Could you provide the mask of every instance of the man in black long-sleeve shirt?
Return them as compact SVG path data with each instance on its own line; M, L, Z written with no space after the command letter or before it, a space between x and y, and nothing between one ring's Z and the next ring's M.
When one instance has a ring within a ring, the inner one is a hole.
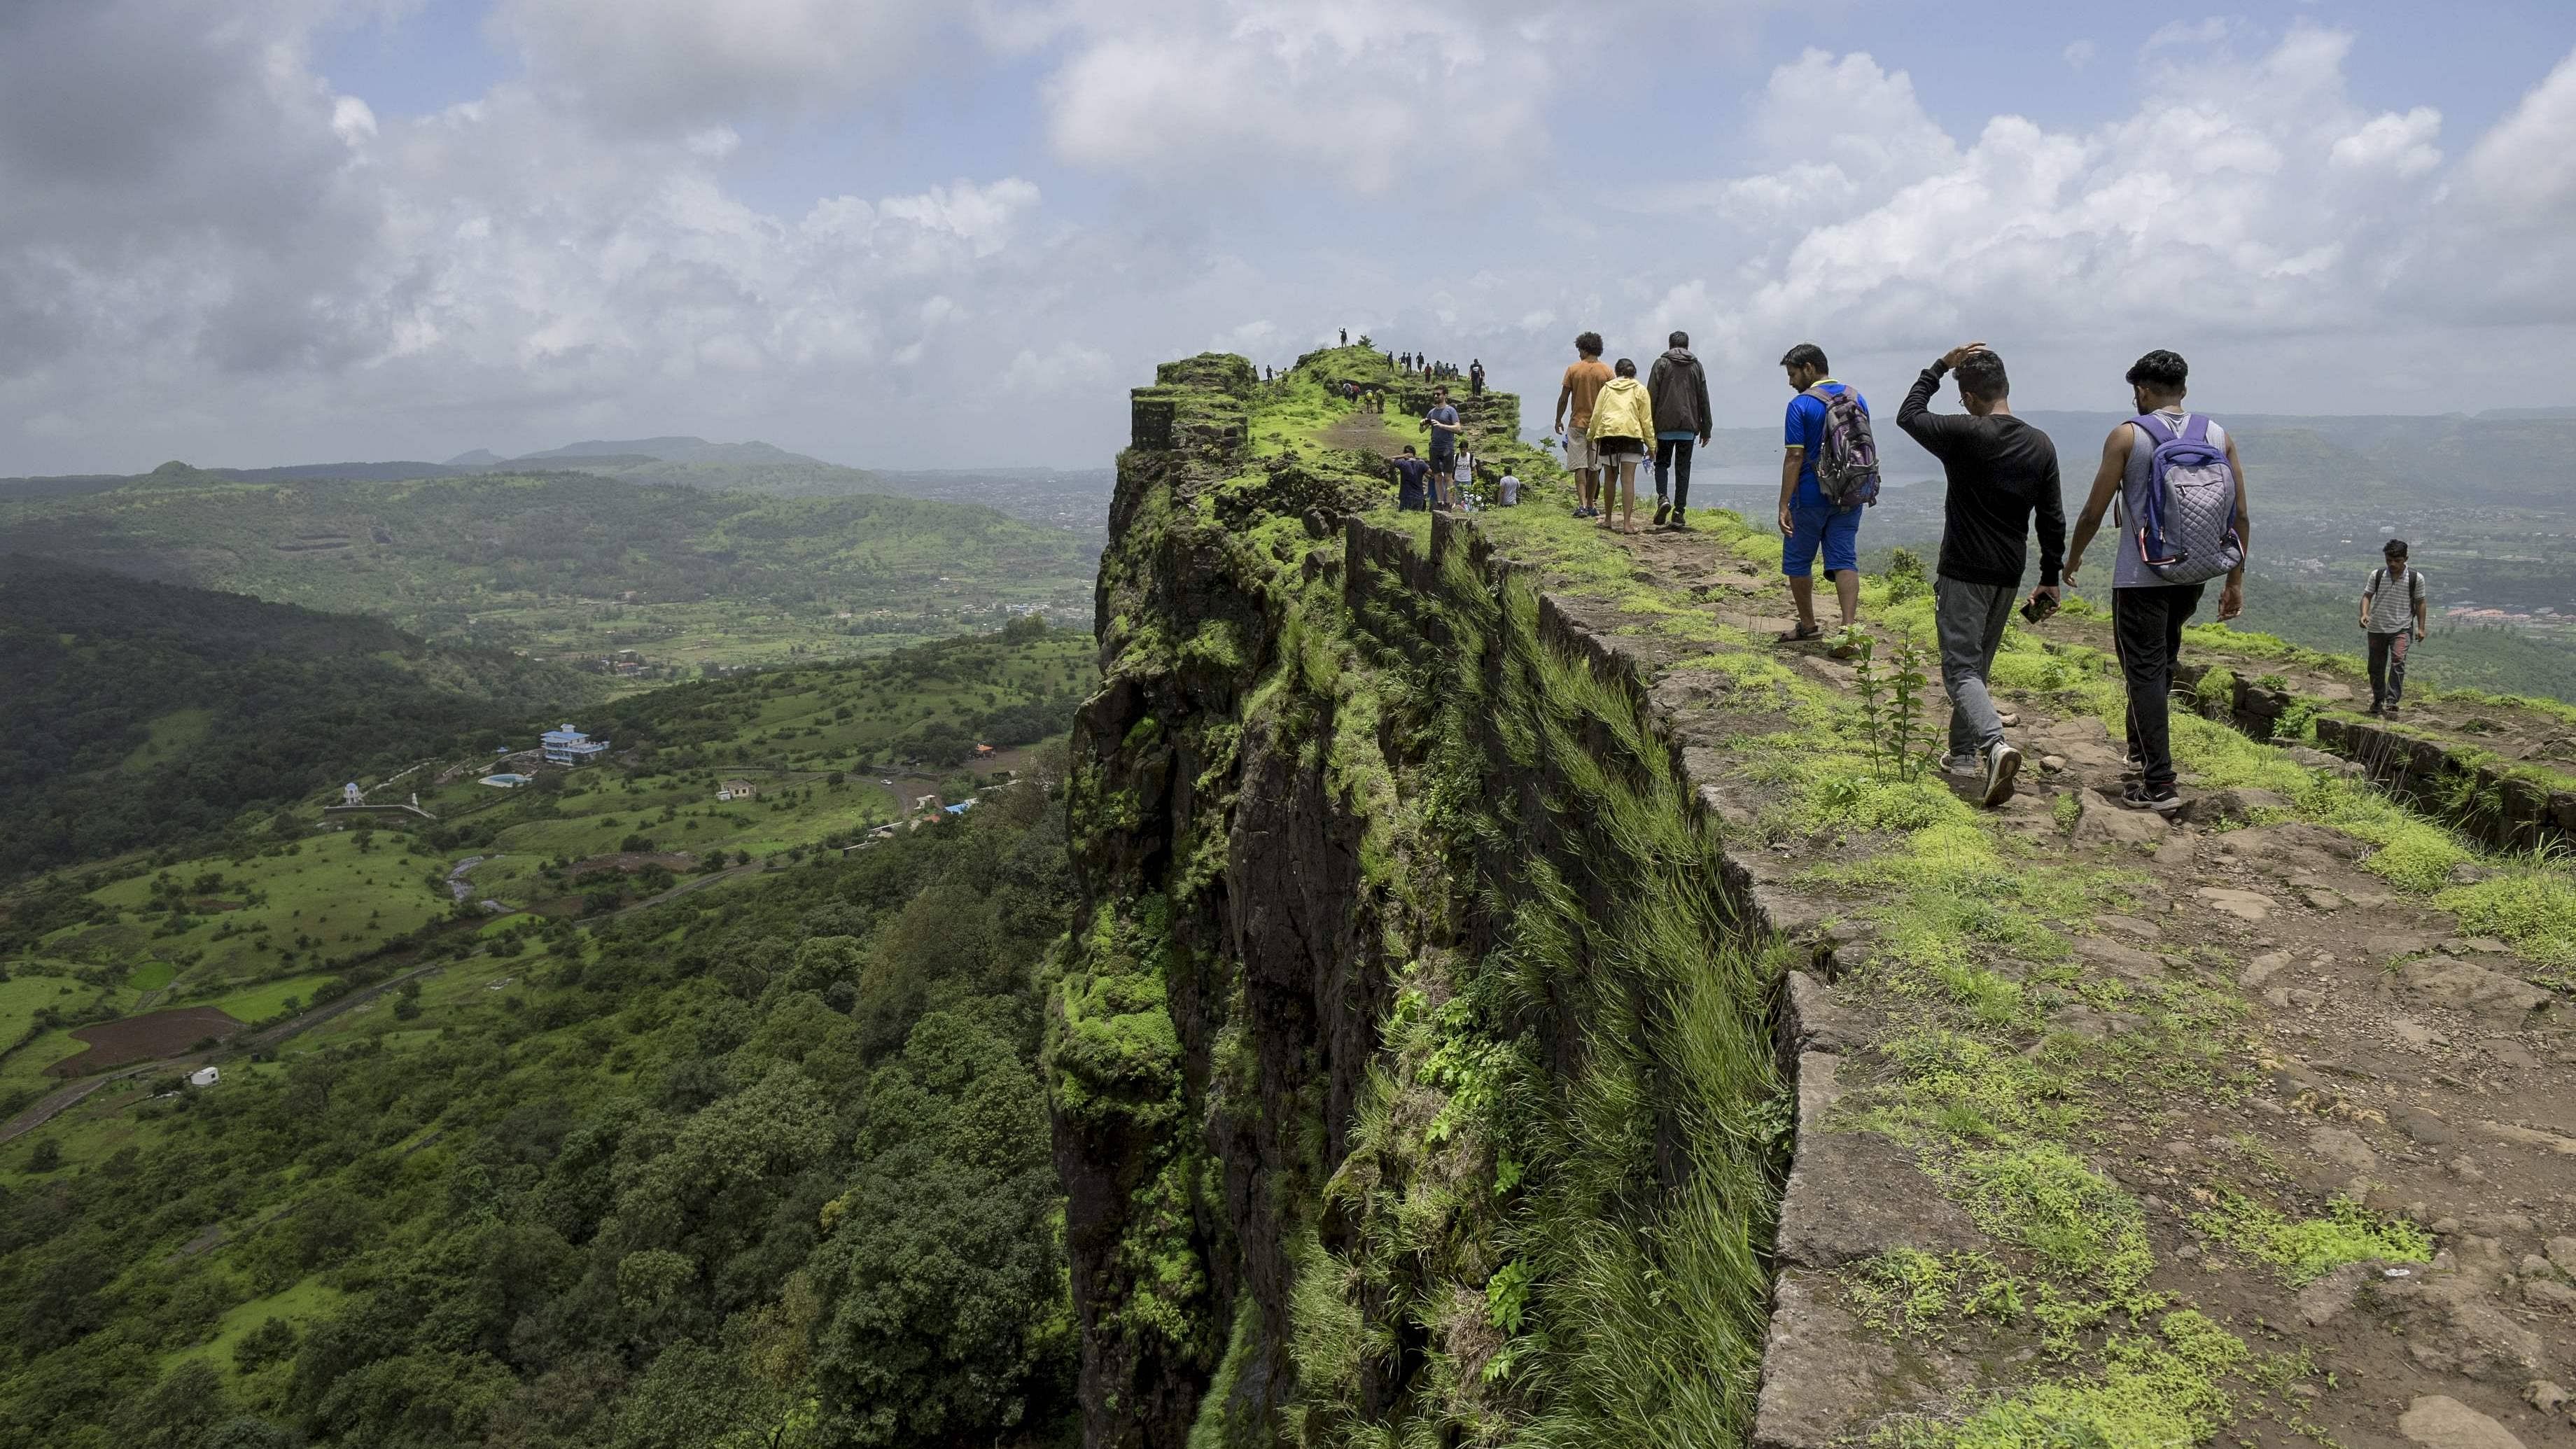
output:
M1952 704L1947 769L1982 777L1984 803L1995 806L2010 798L2022 758L2007 741L1986 680L2016 600L2026 561L2026 542L2034 513L2041 546L2041 582L2034 595L2057 599L2065 538L2059 465L2049 436L2010 413L2007 374L2000 357L1978 342L1953 349L1921 373L1897 414L1900 428L1943 463L1947 479L1946 520L1936 580L1936 615L1944 685ZM1965 415L1935 414L1927 409L1945 374L1956 370Z

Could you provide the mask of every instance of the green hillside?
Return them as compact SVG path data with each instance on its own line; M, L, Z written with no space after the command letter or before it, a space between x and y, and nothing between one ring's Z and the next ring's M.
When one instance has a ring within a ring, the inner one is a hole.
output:
M453 747L459 737L500 729L604 692L596 678L500 653L429 646L383 622L12 557L0 562L0 766L0 879L146 847L167 849L239 825L243 813L269 809L355 777L371 777Z
M228 1062L217 1086L183 1091L173 1077L108 1090L0 1152L0 1446L710 1446L1067 1443L1076 1360L1044 1097L1033 1065L1042 1023L1034 983L1070 899L1061 808L1033 781L961 819L590 927L528 915L441 941L438 969L296 1038L269 1060Z
M12 1112L54 1084L46 1069L83 1049L71 1030L150 1009L216 1004L246 1022L280 1016L286 996L308 1005L375 978L423 940L464 922L508 931L521 921L592 920L666 896L725 896L781 869L837 856L880 826L917 817L923 795L958 804L1036 764L1035 743L1059 732L1097 676L1091 638L1025 619L996 634L944 640L864 661L682 684L580 713L581 723L616 747L606 765L539 773L531 786L507 790L480 783L497 762L487 743L526 747L533 725L450 741L392 798L416 797L435 818L325 819L338 780L197 855L176 851L25 885L0 903L0 1001L0 1109Z
M432 640L570 658L635 648L649 665L642 682L692 676L706 669L870 652L992 625L1019 610L1042 606L1064 621L1086 616L1093 551L1064 531L1033 526L984 508L864 494L791 500L752 491L656 486L574 471L388 481L246 481L171 465L107 491L0 503L0 549L384 619Z

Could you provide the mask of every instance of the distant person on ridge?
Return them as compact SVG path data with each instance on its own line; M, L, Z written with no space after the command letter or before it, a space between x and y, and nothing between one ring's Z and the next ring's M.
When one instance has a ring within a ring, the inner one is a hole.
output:
M2066 585L2074 587L2083 554L2115 499L2120 507L2112 589L2113 636L2127 689L2127 742L2138 779L2123 792L2123 805L2170 814L2181 806L2171 751L2169 697L2184 625L2198 606L2208 579L2226 574L2217 615L2222 622L2241 613L2243 565L2250 542L2250 519L2242 469L2232 437L2211 419L2182 410L2189 370L2183 357L2162 349L2145 354L2127 373L2138 415L2109 432L2090 495L2077 523L2063 572Z
M1794 397L1786 412L1778 523L1784 535L1783 572L1788 578L1798 617L1795 629L1779 637L1786 643L1821 637L1813 597L1812 571L1820 551L1827 577L1834 583L1843 631L1847 634L1856 624L1859 595L1857 536L1863 508L1876 502L1878 482L1867 400L1855 389L1830 377L1827 356L1815 343L1800 343L1780 360Z
M2065 540L2060 469L2051 438L2010 413L2008 375L1999 356L1978 342L1953 348L1922 371L1899 409L1898 426L1944 465L1947 482L1944 529L1935 584L1935 618L1944 687L1952 705L1945 770L1980 778L1982 803L1996 807L2011 798L2022 754L2008 742L1987 679L2015 605L2034 516L2040 543L2040 582L2031 597L2035 612L2055 609ZM1955 372L1964 415L1933 413L1928 407L1945 374Z
M1611 369L1599 361L1603 346L1599 333L1586 330L1575 339L1579 360L1565 371L1555 411L1554 431L1564 439L1564 467L1576 476L1579 502L1573 516L1580 518L1600 516L1595 504L1597 464L1590 441L1589 426L1597 393L1612 377Z
M1424 414L1423 425L1429 432L1429 459L1434 478L1435 496L1445 484L1454 466L1460 431L1460 417L1456 409L1450 405L1446 387L1435 388L1433 406ZM1445 500L1435 506L1448 507Z
M1667 352L1656 359L1649 372L1647 386L1658 431L1655 436L1654 467L1656 502L1653 523L1687 530L1686 511L1694 443L1705 445L1712 434L1712 416L1704 368L1690 351L1687 332L1676 330L1669 335Z
M1497 482L1498 507L1517 507L1520 481L1515 474L1507 467Z
M1656 430L1649 391L1637 380L1635 362L1625 357L1616 363L1615 374L1597 395L1590 420L1590 440L1597 464L1603 468L1601 526L1609 529L1609 469L1615 468L1620 490L1622 513L1617 532L1635 534L1635 473L1646 459Z
M2422 571L2408 567L2409 547L2404 540L2390 539L2383 547L2384 566L2371 573L2361 597L2360 622L2368 641L2368 664L2373 700L2368 713L2394 718L2399 710L2410 643L2423 641L2427 633L2428 596Z
M1453 507L1466 496L1473 483L1475 459L1472 450L1462 447L1457 454L1453 470L1450 498Z
M1399 486L1398 511L1424 511L1427 507L1427 483L1432 467L1418 456L1414 444L1405 444L1400 456L1391 461Z
M1349 343L1349 335L1346 327L1339 330L1339 344L1346 347Z
M1469 377L1471 396L1481 396L1484 389L1486 374L1480 359L1471 359L1471 366L1469 370Z

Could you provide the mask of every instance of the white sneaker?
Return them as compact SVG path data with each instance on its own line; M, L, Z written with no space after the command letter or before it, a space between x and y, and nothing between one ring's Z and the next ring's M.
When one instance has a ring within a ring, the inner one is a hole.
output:
M1957 754L1944 757L1940 766L1944 773L1958 778L1981 778L1986 768L1978 757L1972 754Z
M2014 782L2021 764L2021 752L2007 743L1999 743L1986 752L1984 764L1985 787L1982 802L1989 807L1996 807L2013 797Z

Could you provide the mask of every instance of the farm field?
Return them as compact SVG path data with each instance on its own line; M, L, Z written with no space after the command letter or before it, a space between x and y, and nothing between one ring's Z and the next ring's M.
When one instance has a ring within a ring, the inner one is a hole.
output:
M186 1052L197 1042L229 1036L243 1025L241 1018L218 1007L198 1006L157 1010L72 1029L71 1038L86 1044L85 1051L47 1066L48 1073L69 1078Z

